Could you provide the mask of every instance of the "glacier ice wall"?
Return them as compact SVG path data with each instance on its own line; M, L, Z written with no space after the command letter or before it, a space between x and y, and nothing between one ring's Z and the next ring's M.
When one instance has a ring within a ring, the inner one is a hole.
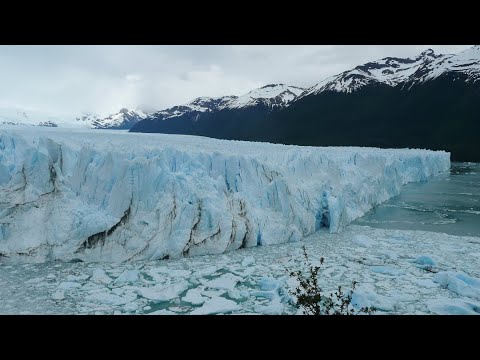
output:
M395 150L351 147L333 148L298 147L274 144L227 141L179 135L142 134L102 131L91 132L83 130L68 132L60 129L8 130L0 130L0 261L46 261L50 260L119 261L174 258L185 256L220 253L235 249L295 241L325 226L334 233L378 204L400 193L401 186L409 182L420 181L450 168L450 153L408 149Z

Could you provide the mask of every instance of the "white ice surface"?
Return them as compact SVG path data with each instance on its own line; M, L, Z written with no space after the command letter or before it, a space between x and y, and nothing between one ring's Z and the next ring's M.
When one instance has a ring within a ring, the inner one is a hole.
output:
M450 168L450 153L410 149L397 150L351 147L304 147L273 144L218 140L192 136L128 133L103 130L21 129L13 127L0 133L0 251L4 262L80 259L84 261L115 261L176 258L193 255L216 254L245 247L261 246L296 241L326 226L330 232L337 232L378 204L400 193L401 185L422 180Z

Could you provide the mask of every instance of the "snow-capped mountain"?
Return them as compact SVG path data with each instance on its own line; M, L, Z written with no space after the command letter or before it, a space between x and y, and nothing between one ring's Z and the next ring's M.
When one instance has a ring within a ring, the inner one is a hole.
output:
M286 107L305 90L298 87L281 84L271 84L251 91L241 96L226 96L217 98L203 97L198 98L187 104L173 107L151 114L132 128L131 132L157 132L195 134L209 133L210 126L218 127L212 131L222 131L222 127L232 128L239 125L231 122L240 120L244 126L247 122L252 124L265 118L272 112L278 111Z
M453 160L468 161L480 161L480 150L478 146L480 99L480 47L475 46L453 55L439 55L428 49L412 59L386 58L365 64L327 79L306 91L286 108L270 117L271 127L262 134L254 133L256 138L265 141L307 145L348 145L390 147L413 147L449 150Z
M467 75L465 81L477 81L480 75L480 46L475 46L458 54L450 55L435 54L433 50L429 49L424 51L413 59L409 58L404 59L400 58L390 57L358 66L353 69L328 78L319 83L306 91L301 97L320 93L324 91L333 91L349 93L356 91L367 85L380 84L391 86L403 85L408 84L407 90L410 86L432 80L447 73Z
M182 105L174 106L170 108L156 112L150 115L146 118L147 120L160 119L164 120L169 118L178 117L189 114L206 113L216 111L220 108L224 107L228 103L238 98L237 96L226 96L222 97L215 98L207 97L200 97L186 104Z
M181 108L175 107L159 113L170 115L149 117L135 125L130 131L198 135L226 139L263 141L304 145L350 145L388 147L415 147L450 150L453 160L480 161L480 150L476 134L480 133L480 124L478 117L480 108L480 46L475 46L455 55L437 54L429 48L413 58L389 57L367 63L326 79L304 91L299 88L279 84L262 87L242 96L226 99L222 98L221 105L214 103L203 112L192 105ZM199 98L210 105L212 99Z
M90 116L85 120L89 122L91 127L97 129L130 129L137 123L141 120L145 118L147 115L140 111L134 111L123 108L117 113L109 116L105 118L101 118Z
M77 123L78 124L83 125L83 127L91 127L91 124L94 122L99 120L100 116L96 114L90 113L86 112L88 113L84 113L81 115L76 117L75 120Z
M261 104L271 108L281 108L286 106L298 96L306 90L303 88L281 84L271 84L251 91L243 96L237 97L224 105L222 108L227 108L232 109L237 108L242 108L254 106Z
M235 95L219 97L199 97L186 104L176 106L156 112L146 117L146 120L163 120L192 114L197 118L198 113L210 113L226 109L240 109L262 105L270 109L281 108L286 106L305 90L298 87L281 84L271 84L251 91L241 96L235 96Z
M59 122L59 118L52 115L48 113L37 111L27 110L19 108L0 108L0 125L13 125L36 126L56 126Z
M41 122L36 126L51 127L58 127L58 124L55 123L51 121L44 121L46 122Z
M75 118L68 116L55 116L47 113L13 108L0 108L0 125L12 125L35 126L54 127L77 128L110 129L129 129L139 121L145 118L147 115L140 111L134 111L123 108L117 113L104 118L92 113L85 113Z

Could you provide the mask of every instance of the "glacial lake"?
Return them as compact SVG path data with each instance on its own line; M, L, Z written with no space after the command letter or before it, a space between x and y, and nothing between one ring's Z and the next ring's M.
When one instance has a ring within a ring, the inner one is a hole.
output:
M436 176L423 183L412 183L404 186L400 195L376 207L364 216L351 224L384 229L413 230L431 231L461 236L480 236L480 163L452 163L450 171Z

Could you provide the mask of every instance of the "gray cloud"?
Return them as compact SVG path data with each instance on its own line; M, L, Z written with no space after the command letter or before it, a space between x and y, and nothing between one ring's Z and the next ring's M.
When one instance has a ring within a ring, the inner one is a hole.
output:
M94 112L103 115L118 111L121 107L140 108L150 111L188 102L198 96L240 95L254 88L271 83L284 83L305 87L312 86L327 77L349 69L360 64L387 56L412 57L430 47L438 53L456 53L470 46L461 45L361 46L357 45L325 46L256 46L0 46L0 107L17 107L68 115L77 115L82 112Z

